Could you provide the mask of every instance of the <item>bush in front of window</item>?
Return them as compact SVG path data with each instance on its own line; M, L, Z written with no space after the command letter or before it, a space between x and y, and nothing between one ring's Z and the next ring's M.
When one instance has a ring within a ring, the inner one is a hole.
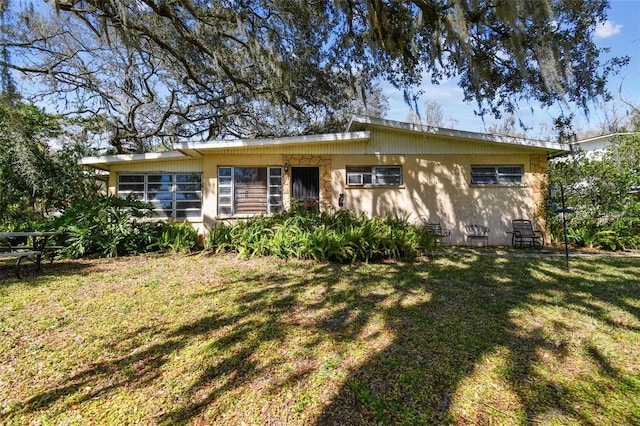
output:
M289 215L304 215L308 213L313 213L318 211L320 207L319 201L315 199L295 199L291 201L291 206L288 210Z
M188 253L200 249L203 243L201 237L196 230L190 223L186 222L177 223L172 221L165 221L161 223L161 231L157 237L157 241L150 246L152 250L155 246L160 251L171 251L175 253Z
M205 249L218 253L224 252L235 253L243 257L272 256L282 258L290 258L343 263L365 262L389 259L414 259L424 253L431 253L436 245L433 235L423 228L409 223L404 219L393 217L379 218L368 218L363 215L357 216L354 212L346 210L336 210L328 206L322 209L299 202L286 212L274 215L256 217L230 226L222 225L213 228L205 242Z
M63 247L62 254L74 258L92 255L113 257L168 250L179 252L190 251L201 247L198 233L187 223L180 224L168 221L148 221L154 214L152 206L132 195L124 198L113 196L101 196L96 199L80 202L66 209L60 217L55 219L48 228L63 231L60 237Z

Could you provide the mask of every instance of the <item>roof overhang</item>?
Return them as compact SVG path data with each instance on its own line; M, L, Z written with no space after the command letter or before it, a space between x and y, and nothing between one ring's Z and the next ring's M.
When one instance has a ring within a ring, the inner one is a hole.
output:
M112 165L126 163L138 163L150 161L167 161L202 158L204 155L232 151L240 153L245 150L262 147L281 147L296 146L300 147L327 144L369 141L371 134L370 130L374 128L382 128L394 131L427 134L439 138L487 144L518 146L534 152L544 152L551 158L570 152L570 146L567 144L502 135L481 133L443 128L376 118L355 116L351 121L346 132L326 134L298 136L264 139L243 139L223 141L191 142L186 142L174 144L174 151L140 154L125 154L102 156L86 157L79 159L79 164L110 172Z
M575 144L581 144L593 142L606 141L625 136L640 135L640 132L619 132L615 133L611 133L607 134L580 140L573 143Z
M79 164L102 170L109 171L114 164L128 163L132 164L150 161L167 161L202 158L206 154L214 154L220 151L236 150L241 153L243 150L258 147L274 147L297 146L366 141L370 138L370 132L366 131L313 135L300 136L266 139L244 139L224 141L194 142L187 142L174 144L174 151L140 154L123 154L103 156L84 157L79 160Z
M87 166L102 170L110 171L111 165L125 163L137 163L149 161L168 161L185 159L185 154L175 151L166 151L168 152L137 154L124 154L101 156L84 157L79 160L78 164Z
M174 149L177 151L194 158L199 158L206 154L213 154L222 150L235 150L242 151L243 149L259 147L273 147L298 146L320 144L342 143L360 141L367 141L370 137L370 132L366 131L300 136L266 139L244 139L225 141L195 142L187 142L174 144Z
M464 140L481 143L517 146L544 151L551 157L570 152L570 147L568 144L532 139L496 134L483 133L451 129L412 123L402 122L377 118L356 116L351 119L347 129L349 131L362 131L375 127L395 130L395 131L415 133L428 134L438 137L459 140Z

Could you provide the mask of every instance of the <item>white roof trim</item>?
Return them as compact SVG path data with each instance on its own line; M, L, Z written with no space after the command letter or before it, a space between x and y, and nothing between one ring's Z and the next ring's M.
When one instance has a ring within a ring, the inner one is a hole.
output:
M83 157L77 163L103 170L110 170L110 165L118 163L149 161L162 161L195 158L203 158L203 152L208 152L232 148L244 148L270 146L281 146L352 141L367 141L370 137L370 132L366 131L299 136L268 139L244 139L224 141L194 142L187 142L174 144L174 151L140 154L123 154L103 156Z
M360 129L365 128L369 125L420 133L432 134L438 136L472 140L480 142L514 145L545 149L556 151L570 151L569 145L562 144L555 142L523 138L497 134L491 134L459 130L430 126L384 119L360 116L354 116L351 120L348 126L348 130Z
M579 144L598 141L601 140L606 140L611 139L615 137L625 136L636 135L640 135L640 132L626 132L622 133L612 133L604 135L589 138L576 141L575 144Z
M175 151L166 151L168 152L137 154L122 154L102 156L83 157L78 160L78 165L84 165L105 170L109 170L109 165L116 163L131 162L150 161L157 160L162 161L183 159L188 158L183 153Z

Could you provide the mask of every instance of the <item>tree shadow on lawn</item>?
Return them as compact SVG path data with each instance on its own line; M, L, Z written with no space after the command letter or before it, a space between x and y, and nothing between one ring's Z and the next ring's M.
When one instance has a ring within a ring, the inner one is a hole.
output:
M150 384L161 375L161 368L170 360L171 356L185 347L191 340L200 335L205 335L214 330L234 324L241 320L239 316L225 318L214 314L174 330L154 327L143 327L121 336L118 342L114 342L115 350L128 355L120 357L110 358L90 365L83 370L66 378L60 385L40 393L13 407L10 411L23 412L34 412L45 409L62 400L71 397L74 407L93 399L102 397L120 388ZM158 337L161 342L150 346L141 351L138 342L142 335L146 338ZM242 330L234 330L235 336L227 339L241 338ZM240 362L243 354L232 357L236 362ZM161 420L164 416L164 409L156 415ZM181 420L185 420L188 416L181 416ZM0 412L0 419L4 416Z
M293 274L253 271L227 281L225 287L241 286L245 289L227 301L237 309L209 314L175 328L143 327L120 338L118 352L126 355L99 362L63 381L60 386L38 394L21 404L20 411L36 411L71 396L77 404L108 394L116 389L155 382L172 356L198 340L203 349L194 379L174 397L174 403L159 407L151 423L178 424L194 421L216 422L226 406L218 404L224 395L255 382L264 400L283 397L284 389L309 380L333 360L314 358L313 347L330 343L339 349L335 362L345 364L360 347L367 347L364 357L348 367L348 377L340 382L338 389L327 389L328 400L316 403L316 412L310 419L300 415L305 406L304 395L297 395L298 417L288 412L266 413L262 423L307 423L311 420L320 425L480 423L493 416L510 423L531 423L553 416L588 424L592 420L575 406L573 390L565 388L537 370L543 355L563 360L571 356L571 351L582 348L604 375L615 381L625 377L589 339L575 343L568 338L580 325L565 323L562 318L526 319L527 313L546 306L578 312L616 329L626 326L609 315L606 305L614 306L639 319L637 306L628 301L640 299L638 285L621 276L635 276L637 260L619 261L621 274L603 276L597 265L583 262L572 274L564 273L561 259L508 259L469 256L444 258L428 263L343 266L307 264ZM493 373L502 389L470 388L469 382L484 368L486 358L500 357ZM283 345L283 351L302 351L302 356L273 355L264 360L265 347ZM158 342L139 351L137 340L140 335L155 337ZM627 386L638 392L637 382L628 381ZM197 297L212 298L216 294L204 292ZM289 361L295 365L289 370L280 367ZM559 334L549 332L548 327L560 330ZM300 334L299 342L290 336ZM621 417L622 423L633 419Z
M86 270L95 270L95 266L88 262L81 260L72 260L66 259L49 262L48 258L43 258L41 264L41 269L38 271L35 264L29 261L22 262L21 267L21 278L17 278L15 270L15 259L6 259L0 262L0 284L9 285L20 282L27 282L31 284L37 284L48 277L65 276L71 276L81 274Z
M563 309L575 310L612 327L623 326L610 318L602 302L638 315L627 300L640 298L638 287L616 275L604 277L596 265L589 271L574 275L564 273L561 260L479 258L474 261L462 258L446 263L351 267L338 265L321 265L309 272L306 279L294 284L261 286L239 298L238 302L249 311L270 312L269 320L239 328L233 338L249 342L242 351L214 366L209 366L191 391L205 388L221 376L233 373L220 387L195 404L186 405L162 418L169 424L185 421L199 415L224 392L269 374L270 368L255 361L255 355L266 341L280 342L287 335L292 310L312 320L299 319L298 325L311 329L319 336L305 345L311 347L329 339L346 348L373 341L382 333L388 332L390 342L371 352L365 361L351 370L348 377L315 419L315 424L409 424L480 423L493 416L512 422L529 423L544 420L571 419L585 424L592 420L575 405L573 392L537 371L546 353L563 361L577 347L548 331L544 322L525 330L513 320L513 311L548 305L554 309L559 302ZM505 402L486 388L487 399L475 394L475 410L469 418L453 404L459 404L458 389L482 366L484 358L501 353L504 360L497 373L510 396ZM316 360L310 368L299 369L271 386L275 395L290 383L306 380L321 369L326 360ZM579 342L604 374L611 376L612 369L590 342ZM577 325L563 323L561 318L551 322L551 327L565 330L559 333L567 339ZM320 284L323 293L313 301L301 296L309 287ZM384 324L382 329L368 330L379 316ZM217 342L222 351L232 348L232 342ZM255 283L264 283L274 278L255 276ZM599 284L584 280L597 273ZM631 420L632 413L623 413L619 420ZM304 395L299 396L298 407L305 407ZM278 420L295 423L295 416ZM627 385L638 390L636 381L629 381ZM279 421L262 418L265 424ZM494 406L491 397L498 398Z
M109 342L110 347L105 349L108 353L125 354L121 356L110 355L61 380L59 384L0 411L0 418L52 409L59 412L61 406L80 407L82 403L104 397L117 390L152 385L162 374L161 369L177 354L195 341L202 340L206 342L206 352L221 354L214 359L205 360L199 367L199 377L176 398L180 403L158 408L151 423L168 424L184 423L205 409L221 395L263 374L261 367L253 360L260 346L266 342L283 338L280 318L296 297L292 293L303 284L296 285L286 284L285 296L280 296L283 288L269 286L262 292L239 297L236 301L239 307L234 314L213 313L175 328L144 326L118 337L117 341ZM248 279L250 286L260 287L266 282L277 282L282 280L280 276L254 275ZM254 313L267 313L272 320L263 322L246 319ZM215 290L198 296L204 298L215 296L221 290ZM221 338L211 339L210 334L226 329ZM139 342L155 340L160 343L142 346ZM269 294L276 294L268 302L263 296ZM246 284L246 278L240 276L239 282ZM235 282L229 281L228 285L233 286Z
M573 274L565 274L559 260L531 259L527 260L488 258L480 257L473 264L464 259L441 266L410 265L397 270L394 284L397 294L407 297L418 290L431 294L429 301L403 305L401 298L397 304L384 309L385 321L393 331L393 342L353 372L331 404L324 409L316 424L476 424L494 421L525 424L549 421L571 421L586 424L593 423L593 412L582 411L574 389L564 387L553 379L554 374L542 374L539 370L546 356L559 360L558 366L573 355L571 351L585 352L595 365L596 375L610 377L602 381L588 373L581 379L585 387L602 385L632 395L640 392L640 380L624 377L589 340L587 336L576 342L571 337L583 325L566 322L562 319L528 318L524 329L513 313L530 311L532 316L541 307L578 312L608 327L640 333L638 328L613 319L607 306L613 306L631 315L636 323L640 317L637 306L628 302L640 300L640 290L637 279L637 259L619 261L621 273L604 276L596 261ZM636 403L633 410L619 413L616 421L631 424L640 407ZM487 388L481 383L473 383L477 374L499 378ZM493 360L495 372L487 371L484 365L487 358ZM607 402L589 402L590 409L604 408ZM512 263L520 265L515 274ZM557 333L550 333L548 327L556 328ZM626 268L630 272L621 279ZM588 281L597 276L597 282Z

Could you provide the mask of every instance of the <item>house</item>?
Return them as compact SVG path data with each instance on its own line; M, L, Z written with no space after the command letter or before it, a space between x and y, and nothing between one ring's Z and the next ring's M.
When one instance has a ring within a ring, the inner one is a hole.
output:
M573 152L583 151L588 159L601 159L604 152L611 143L617 141L622 137L627 136L638 135L638 132L627 132L623 133L613 133L579 140L571 144L571 148Z
M630 137L636 137L640 136L640 132L618 132L580 140L570 144L571 151L571 155L562 155L552 160L559 162L571 162L580 161L581 157L576 155L577 153L584 155L584 158L590 161L602 161L605 155L612 144L620 143L623 138ZM590 186L589 178L586 178L574 184L574 189L582 189ZM629 192L640 195L640 187L632 187ZM619 159L617 156L615 159Z
M465 225L475 223L491 228L490 245L510 244L511 218L532 218L542 227L543 196L541 189L549 157L568 152L568 148L558 143L447 129L366 117L354 117L344 133L265 139L177 143L170 152L92 157L81 158L80 164L109 172L108 191L120 195L134 194L154 205L159 216L189 221L203 232L219 223L260 214L270 214L287 208L293 199L316 199L319 203L374 216L395 215L416 222L440 222L443 228L451 229L450 244L465 244Z

